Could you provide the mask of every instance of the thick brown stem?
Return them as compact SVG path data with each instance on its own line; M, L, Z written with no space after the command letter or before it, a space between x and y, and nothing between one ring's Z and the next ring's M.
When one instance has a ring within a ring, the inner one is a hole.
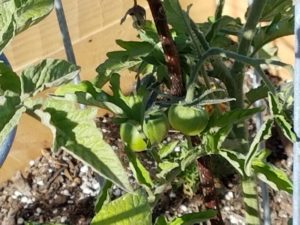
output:
M203 156L197 160L197 166L200 178L201 183L199 188L201 188L203 193L204 199L204 203L206 208L216 210L217 214L217 216L216 217L211 219L210 221L211 225L224 225L224 224L220 210L219 203L215 187L214 180L214 176L211 170L211 160L210 156ZM193 137L192 140L192 144L195 146L200 144L200 141L198 137Z
M164 9L160 0L147 0L154 20L159 37L164 51L164 55L170 78L171 81L170 94L176 96L182 96L184 92L183 84L182 79L182 74L180 64L179 56L168 26L166 15Z
M211 171L210 158L210 156L206 156L199 158L197 162L198 168L201 180L201 186L204 197L204 203L206 208L216 210L217 214L218 215L214 218L210 220L211 224L212 225L224 225L224 224L220 210L216 191L214 183L214 177Z

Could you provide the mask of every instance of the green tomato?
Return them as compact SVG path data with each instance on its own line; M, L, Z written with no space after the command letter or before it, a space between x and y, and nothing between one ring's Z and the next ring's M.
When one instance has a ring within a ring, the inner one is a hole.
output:
M173 128L181 132L186 135L190 136L194 136L197 135L204 130L207 125L209 118L208 113L204 110L198 108L185 106L183 105L178 104L176 105L172 105L170 108L168 112L168 116L169 122Z
M133 121L127 121L129 122L122 123L120 127L120 135L121 139L125 144L128 147L132 150L138 152L143 151L146 149L147 145L145 141L145 139L146 139L144 135L140 130L141 130L139 126Z
M143 130L147 138L149 139L151 144L157 144L161 142L164 139L168 132L169 126L168 120L165 114L163 113L154 113L156 114L152 114L145 118L143 124Z

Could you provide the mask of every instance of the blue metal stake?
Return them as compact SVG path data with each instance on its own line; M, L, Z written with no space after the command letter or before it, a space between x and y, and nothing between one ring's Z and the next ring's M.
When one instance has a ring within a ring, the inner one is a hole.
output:
M294 77L294 130L297 136L297 140L294 144L293 157L294 155L293 164L293 221L293 225L300 225L300 139L299 141L300 133L300 0L295 0L295 24L294 28L295 38L295 54Z
M1 168L5 160L6 159L9 152L13 143L13 141L15 137L17 128L13 128L7 136L1 144L0 142L0 168ZM6 57L2 54L0 54L0 61L4 62L5 64L9 66L10 65L9 62Z
M54 4L58 22L60 29L63 41L65 51L67 58L68 61L76 65L76 61L72 45L71 41L67 24L63 7L61 0L55 0ZM73 81L74 83L78 83L80 82L80 78L79 75L75 77Z

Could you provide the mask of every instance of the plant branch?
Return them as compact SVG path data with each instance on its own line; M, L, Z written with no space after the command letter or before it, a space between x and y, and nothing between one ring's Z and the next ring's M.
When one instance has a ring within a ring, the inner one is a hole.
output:
M207 209L211 209L216 210L217 214L218 215L214 218L210 219L210 224L213 225L224 225L224 221L223 221L219 205L219 203L215 187L214 180L214 176L211 169L211 160L210 156L206 155L199 158L198 159L196 163L197 163L197 168L199 172L200 180L201 182L200 187L202 190L204 197L204 204ZM195 136L196 137L188 137L192 146L196 146L200 144L200 142L199 137Z
M275 89L273 85L265 75L261 68L261 65L267 65L272 64L270 65L280 66L288 70L292 70L291 66L285 63L279 61L273 60L268 60L251 58L246 56L237 54L237 53L217 48L210 48L209 50L205 52L199 60L195 68L195 71L199 71L201 68L204 62L210 57L216 56L217 55L223 57L231 58L241 63L242 64L248 64L254 67L265 83L269 90L273 93L275 92ZM190 78L195 80L195 77ZM193 74L194 77L197 74Z
M162 47L164 51L164 55L169 74L171 82L170 93L175 96L182 96L184 93L182 78L182 74L179 57L176 47L172 38L168 25L166 16L165 11L160 0L147 0L154 20L159 37L162 44Z
M218 71L223 71L221 72L221 76L216 77L224 83L230 95L234 95L236 89L235 84L228 69L222 61L218 55L211 60L211 63L213 67L215 72ZM203 34L192 20L190 18L190 22L191 26L203 48L205 51L209 51L211 48L208 42ZM195 70L191 77L190 82L191 82L196 79L196 75L198 74L200 67L196 66ZM201 61L202 56L199 56L199 60L198 63L202 62ZM217 76L217 72L215 75Z
M215 20L217 20L221 18L222 17L223 9L225 4L225 0L218 0L218 3L217 8L215 14Z
M251 8L246 22L244 26L243 31L240 35L239 40L239 44L238 48L237 53L241 55L248 55L248 54L250 50L253 39L256 32L256 28L264 8L267 2L267 0L255 0L251 6ZM242 76L242 71L244 67L244 65L237 61L234 64L232 69L233 75L240 74L238 75Z

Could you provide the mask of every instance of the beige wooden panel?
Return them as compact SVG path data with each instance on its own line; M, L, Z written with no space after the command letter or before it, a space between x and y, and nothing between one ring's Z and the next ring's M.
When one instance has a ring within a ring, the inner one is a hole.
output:
M116 39L132 40L136 38L136 32L132 27L130 18L120 27L120 20L132 3L132 0L64 0L63 3L73 45L78 65L80 65L82 69L80 74L82 79L90 79L96 75L95 69L99 64L105 60L107 52L117 49L115 42ZM26 66L47 57L56 58L64 58L65 56L59 30L54 11L45 20L16 37L10 44L5 51L13 67L16 71L20 70ZM51 134L49 130L28 116L24 116L21 121L14 144L7 160L0 170L0 182L5 180L18 170L24 168L30 160L35 158L40 154L41 148L50 147L51 141ZM215 6L215 1L212 0L207 2L204 6L195 5L191 10L191 14L196 21L204 21L207 17L211 15ZM127 74L122 84L123 90L130 89L131 85L130 81L133 74ZM182 4L185 9L191 3L199 2L195 0L181 0ZM139 1L141 5L147 7L146 1ZM150 18L149 9L146 17Z

